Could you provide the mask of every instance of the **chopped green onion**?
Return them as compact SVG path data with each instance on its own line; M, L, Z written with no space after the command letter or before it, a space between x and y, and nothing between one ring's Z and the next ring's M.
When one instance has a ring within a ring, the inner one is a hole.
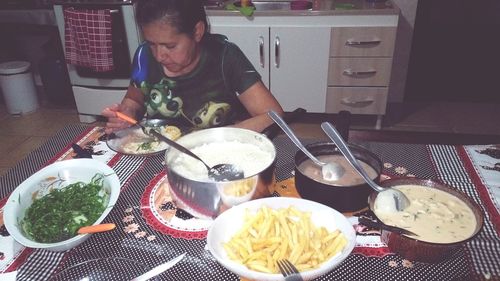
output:
M101 174L95 174L90 183L77 182L60 189L54 189L46 195L34 201L30 207L26 210L25 216L21 222L21 226L27 236L38 242L47 243L52 243L62 241L70 238L76 236L77 232L80 227L91 225L99 218L104 211L108 202L109 196L104 190L103 184L105 175Z

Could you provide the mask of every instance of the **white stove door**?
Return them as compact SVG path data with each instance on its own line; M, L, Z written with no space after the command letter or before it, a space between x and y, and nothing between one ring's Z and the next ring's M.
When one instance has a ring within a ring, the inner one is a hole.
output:
M96 121L98 115L101 115L102 110L107 107L113 104L120 103L125 95L127 89L103 89L89 88L77 86L72 87L76 105L79 116L80 122L85 123L91 123Z

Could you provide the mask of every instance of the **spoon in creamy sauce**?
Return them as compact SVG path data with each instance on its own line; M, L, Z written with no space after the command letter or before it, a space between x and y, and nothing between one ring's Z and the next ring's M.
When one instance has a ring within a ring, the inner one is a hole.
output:
M340 165L336 163L331 162L325 163L317 159L313 154L308 151L291 129L279 115L275 112L271 110L267 113L271 118L286 134L299 149L316 164L321 167L323 179L330 181L335 181L340 179L345 172L344 168Z
M323 130L335 144L351 165L364 179L368 184L371 187L378 192L376 201L384 202L384 209L389 212L402 211L411 204L405 193L393 188L384 188L375 183L368 175L362 167L348 147L347 145L334 126L327 122L322 122L321 127Z
M140 124L138 121L120 112L116 112L117 117L132 124L140 127L144 132L144 133L152 135L168 144L181 152L186 154L200 161L207 169L209 178L219 182L224 181L238 180L244 178L244 172L235 165L231 164L218 164L211 167L207 164L198 156L188 149L174 141L166 137L160 133L155 130L150 128L148 129Z

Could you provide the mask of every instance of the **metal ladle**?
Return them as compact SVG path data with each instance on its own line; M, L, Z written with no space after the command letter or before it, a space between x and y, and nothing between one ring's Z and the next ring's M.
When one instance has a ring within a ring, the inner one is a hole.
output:
M316 164L321 167L323 179L330 181L335 181L341 178L345 171L343 167L336 163L328 162L330 163L325 163L317 159L314 155L309 152L296 136L291 129L279 115L275 112L271 110L267 113L271 118L285 133L300 150L310 159Z
M365 171L361 166L358 161L352 153L343 139L333 125L327 122L322 122L321 127L323 130L330 138L336 145L340 151L348 161L351 165L375 191L379 192L378 196L389 196L393 198L395 204L394 208L388 208L388 210L394 209L398 211L402 211L403 210L410 205L410 201L403 192L393 188L384 188L375 183L368 175Z
M207 164L198 156L185 147L170 139L153 129L147 128L142 125L136 120L120 112L116 112L117 117L132 124L140 127L146 134L151 135L165 142L179 151L188 155L200 161L205 166L208 171L208 177L216 181L227 181L236 180L244 178L244 172L235 165L231 164L218 164L211 167Z

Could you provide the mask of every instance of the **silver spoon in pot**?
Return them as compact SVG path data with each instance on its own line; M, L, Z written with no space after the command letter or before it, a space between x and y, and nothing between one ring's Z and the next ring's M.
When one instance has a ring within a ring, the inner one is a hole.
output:
M229 181L236 180L244 178L244 172L235 165L231 164L218 164L212 167L209 166L198 156L185 147L170 139L153 129L147 128L142 125L136 120L127 115L120 112L116 112L117 117L133 125L137 125L142 129L145 134L151 135L165 142L179 151L188 155L200 161L208 169L208 177L216 181Z
M334 126L327 122L322 122L321 127L323 130L330 138L336 145L340 151L352 166L364 179L374 190L378 192L377 196L378 200L384 197L389 198L393 198L393 200L387 200L391 202L394 202L394 206L385 206L385 210L390 211L401 211L410 205L410 201L403 192L393 188L384 188L375 183L368 175L359 163L348 147L347 145Z
M300 141L283 119L275 112L271 110L267 113L271 118L286 134L299 149L310 159L317 165L321 167L323 179L330 181L335 181L341 178L345 171L343 167L336 163L331 162L325 163L317 159L314 155L310 153Z

